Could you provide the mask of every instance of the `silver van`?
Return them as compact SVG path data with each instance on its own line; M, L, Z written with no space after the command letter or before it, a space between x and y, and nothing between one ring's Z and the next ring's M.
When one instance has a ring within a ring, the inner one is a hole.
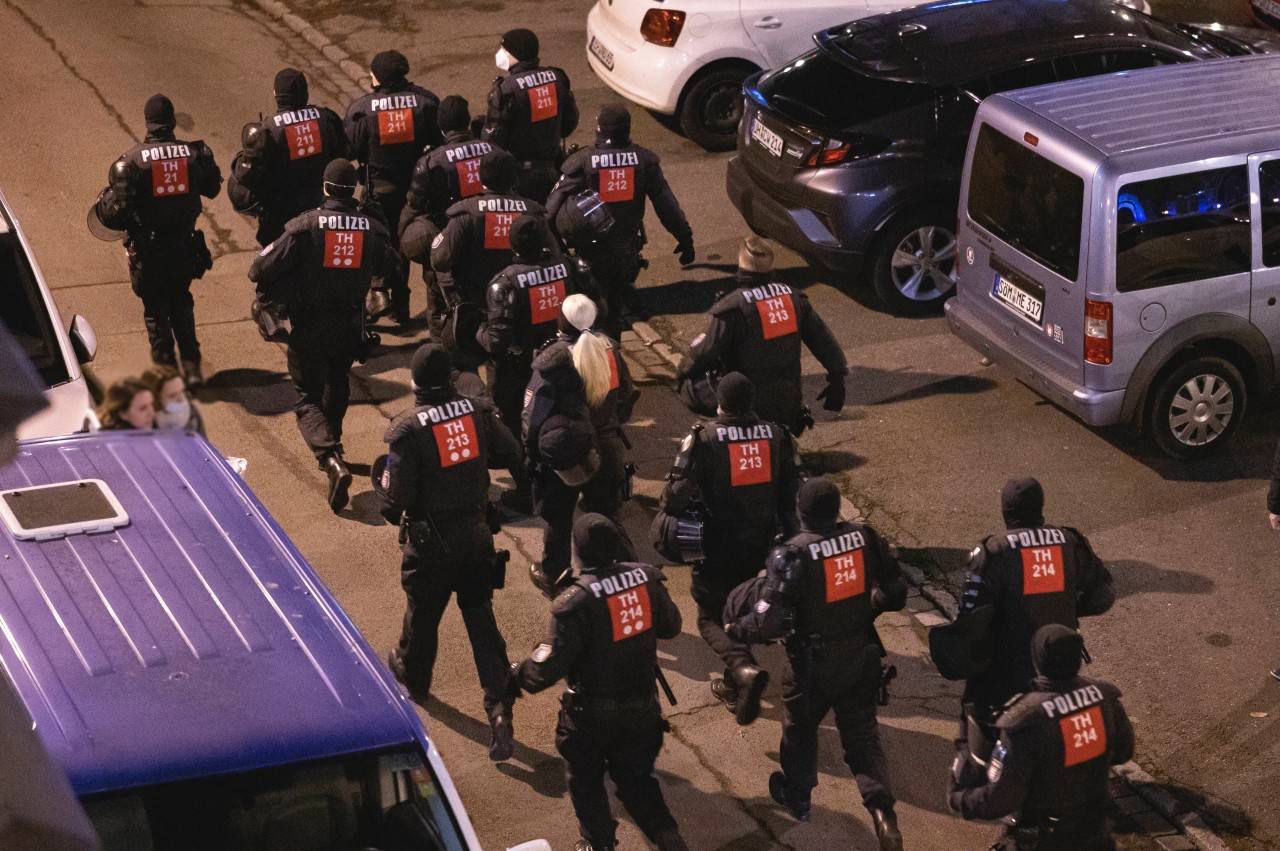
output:
M994 95L982 102L969 140L959 211L957 295L945 307L952 332L1090 426L1126 423L1148 432L1161 451L1186 459L1214 452L1229 443L1251 399L1267 393L1276 382L1280 346L1280 56L1249 56L1121 73Z

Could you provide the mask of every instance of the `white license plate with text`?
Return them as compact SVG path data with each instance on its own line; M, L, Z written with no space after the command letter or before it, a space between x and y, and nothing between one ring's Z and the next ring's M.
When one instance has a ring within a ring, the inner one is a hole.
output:
M1042 323L1043 305L1042 300L1024 290L1005 277L997 275L992 294L1013 310L1038 324Z
M771 153L775 157L781 157L783 148L783 141L782 137L765 126L757 117L752 123L751 138Z
M607 48L592 34L589 41L589 51L605 66L607 70L612 71L614 67L614 54Z

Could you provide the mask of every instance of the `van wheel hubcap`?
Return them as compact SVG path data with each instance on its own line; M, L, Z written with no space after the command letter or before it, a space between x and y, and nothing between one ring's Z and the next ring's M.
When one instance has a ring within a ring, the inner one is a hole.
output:
M895 287L902 295L914 301L929 301L936 300L952 290L955 284L956 237L949 229L938 226L925 226L909 232L894 249L890 271Z
M1219 437L1231 421L1234 411L1234 395L1229 383L1220 376L1212 374L1204 374L1192 378L1180 387L1173 397L1168 414L1170 428L1175 438L1184 445L1195 446L1206 445Z

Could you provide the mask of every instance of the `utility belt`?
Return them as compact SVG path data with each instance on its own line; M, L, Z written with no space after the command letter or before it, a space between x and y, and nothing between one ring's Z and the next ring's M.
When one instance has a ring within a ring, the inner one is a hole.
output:
M213 259L202 230L197 229L185 230L159 231L152 229L140 229L130 231L125 241L125 247L131 262L145 261L147 254L158 244L163 244L168 248L185 253L189 259L191 266L190 270L192 277L198 279L203 277L204 273L212 268Z
M1025 816L1012 823L1005 823L1005 840L1012 840L1017 851L1036 851L1036 849L1067 848L1066 842L1076 843L1093 839L1100 839L1106 836L1105 818L1099 814L1067 816ZM998 844L992 848L1007 848L1007 845Z
M568 712L639 712L657 708L657 693L635 698L615 698L591 697L584 694L578 686L567 688L561 695L561 705Z
M494 516L491 504L487 500L475 506L444 509L428 514L423 518L412 518L406 513L402 516L399 533L399 542L402 547L411 542L416 551L423 552L435 540L445 555L452 554L452 549L440 533L440 524L437 520L437 515L473 516L478 514L483 517L488 527L493 532ZM505 587L506 569L511 556L507 549L494 549L488 566L491 587L501 589Z

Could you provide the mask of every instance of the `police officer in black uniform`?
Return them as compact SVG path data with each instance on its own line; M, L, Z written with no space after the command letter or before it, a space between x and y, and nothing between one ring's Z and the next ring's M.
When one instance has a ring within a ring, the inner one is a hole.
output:
M447 210L460 200L480 193L483 189L480 174L480 158L496 148L491 143L475 139L470 128L471 119L468 102L460 96L452 95L441 100L437 120L444 137L443 144L428 150L415 165L405 207L399 223L401 246L409 259L422 264L433 328L439 328L444 309L443 297L430 261L430 249L435 236L447 226Z
M762 570L777 533L795 534L799 528L796 513L796 495L801 483L795 442L785 427L759 418L753 408L753 385L742 373L730 373L718 385L719 416L694 426L684 440L667 479L655 525L700 503L705 515L703 548L705 560L693 566L692 595L698 606L698 627L701 635L726 665L723 679L712 679L711 692L732 711L740 724L749 724L759 715L759 698L768 682L768 672L759 668L749 646L724 632L723 610L730 591Z
M625 561L619 554L627 548L623 535L609 519L589 512L578 519L573 528L573 544L582 571L579 579L553 601L550 637L513 671L512 691L540 692L564 677L570 687L564 694L556 732L557 748L565 760L569 791L583 838L576 845L576 851L613 851L617 822L612 818L604 780L606 773L613 779L620 800L647 838L662 851L683 851L687 848L663 796L653 769L666 729L657 700L654 672L657 665L657 640L675 638L681 631L681 614L667 591L663 572L649 565Z
M677 241L676 252L683 267L693 263L695 256L692 230L663 173L658 155L631 141L631 115L624 106L605 106L598 116L595 145L575 151L562 166L562 174L547 202L548 214L559 227L561 210L583 191L594 191L608 208L614 224L605 234L584 233L573 236L562 226L560 232L591 265L607 296L611 316L623 321L623 313L636 314L633 295L640 268L640 251L644 243L643 224L647 199L651 200L661 223Z
M506 562L496 557L492 532L486 519L489 468L519 465L522 452L516 438L501 423L489 403L457 393L453 387L451 359L444 348L430 342L417 349L411 363L416 406L393 423L385 438L390 448L382 484L387 504L383 515L400 524L403 548L402 581L407 601L401 639L387 663L415 700L424 706L429 696L438 645L438 625L452 595L456 595L474 655L492 733L489 758L498 761L510 758L514 748L511 701L504 696L509 670L506 645L496 623L492 606L493 589L502 585L500 574Z
M384 225L375 218L361 213L353 199L358 179L350 162L338 159L326 166L322 182L326 199L322 205L287 222L284 233L255 259L249 271L261 301L282 305L292 325L288 340L288 369L298 395L295 411L300 432L328 477L328 502L335 513L347 505L351 475L343 460L342 427L350 395L349 372L366 341L363 302L374 276L393 277L396 273L397 255Z
M1028 692L1017 696L996 721L1000 738L985 772L959 757L953 765L947 796L948 808L967 819L997 819L1014 814L1016 822L1006 824L1003 838L992 848L996 851L1115 851L1106 816L1109 809L1109 767L1132 759L1135 741L1132 726L1120 700L1121 691L1110 683L1078 676L1085 648L1080 633L1060 624L1041 626L1031 642L1031 653L1037 675Z
M613 517L626 497L627 479L626 442L620 427L629 419L637 394L618 342L592 329L599 315L595 303L583 294L574 294L563 301L557 321L558 336L534 358L522 414L522 436L529 459L535 512L547 524L541 564L530 565L531 580L549 597L572 580L571 534L574 511L581 496L583 510ZM590 424L594 440L581 447L574 441L575 452L563 453L560 447L552 447L557 457L550 457L544 431L549 420L558 416ZM565 476L566 469L579 467L590 453L596 453L595 470L576 478Z
M1007 531L987 538L972 552L960 593L959 621L988 606L994 607L988 641L992 649L990 663L967 678L963 698L962 743L966 741L974 762L984 766L995 740L994 721L1010 697L1025 690L1035 673L1030 652L1031 638L1040 627L1055 623L1076 629L1079 617L1099 615L1109 610L1115 599L1111 575L1083 534L1073 528L1046 524L1043 513L1044 490L1035 478L1008 480L1002 491L1002 508Z
M242 131L243 150L234 163L227 191L237 209L255 215L258 221L257 240L263 248L283 234L285 223L296 216L319 206L323 200L322 186L324 169L331 160L347 157L347 141L341 119L334 111L310 103L307 79L301 70L284 67L274 78L274 91L278 111L269 118L246 124Z
M887 763L878 737L876 709L880 686L880 647L873 623L879 614L904 608L908 588L885 540L870 526L840 520L840 492L832 482L820 477L807 480L800 488L798 500L801 531L771 552L759 597L746 607L726 606L725 616L729 634L742 642L761 643L785 639L790 668L790 684L784 699L786 714L779 755L782 770L769 777L770 795L801 821L809 819L811 790L817 785L818 726L833 709L846 763L856 778L864 805L870 813L883 851L902 851L902 840L896 821Z
M546 227L545 207L513 192L518 165L510 153L497 149L482 156L480 162L481 192L460 201L449 208L447 225L434 241L431 254L431 264L439 276L445 300L451 307L462 300L485 308L487 286L499 272L512 262L510 228L519 215L535 216Z
M804 343L827 371L827 385L818 396L827 411L840 411L845 404L847 367L845 354L836 338L802 293L785 284L772 282L773 252L768 240L753 235L745 239L738 258L737 289L720 298L710 310L711 318L705 333L694 339L689 356L682 360L678 374L680 382L694 380L711 372L740 371L749 377L756 386L757 411L763 419L784 424L797 436L812 423L804 407L801 392L800 345Z
M435 94L408 81L409 63L401 53L391 49L375 55L370 66L374 90L350 103L343 120L351 157L361 163L366 193L377 201L386 225L392 230L394 246L398 249L398 226L415 165L424 147L442 142L437 115L439 101ZM398 324L409 321L409 291L407 281L407 262L402 266L391 290L391 316Z
M508 74L495 79L488 95L488 110L481 138L512 153L518 164L517 184L521 195L543 204L558 177L559 166L563 160L562 140L574 132L579 120L579 113L567 74L560 68L539 66L539 38L529 29L513 29L503 35L495 60L498 68Z
M201 197L216 198L223 180L211 150L203 141L185 141L175 138L176 117L172 101L161 93L148 98L144 109L147 131L145 139L121 156L110 170L111 191L100 194L96 207L99 219L128 232L125 241L133 292L141 299L153 363L176 366L175 339L186 384L193 389L203 383L200 346L197 339L191 283L213 265L202 232L194 228L202 209Z

